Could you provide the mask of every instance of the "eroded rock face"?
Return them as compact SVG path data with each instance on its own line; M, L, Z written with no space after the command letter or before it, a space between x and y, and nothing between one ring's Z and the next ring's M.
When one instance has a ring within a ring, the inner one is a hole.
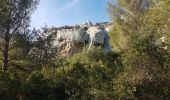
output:
M88 41L88 35L85 33L87 32L82 29L61 29L63 30L58 30L57 32L56 39L54 43L57 47L59 52L63 55L65 56L68 55L72 55L77 52L80 52L82 49L86 41Z
M100 27L92 26L94 27L90 27L87 31L88 36L89 34L89 47L87 48L92 48L94 46L98 46L96 45L100 46L98 45L103 45L105 40L104 37L105 39L105 34L107 34L105 30L98 28Z
M83 48L88 49L99 46L103 48L106 52L111 51L111 47L109 43L109 37L105 29L105 26L100 24L95 25L91 24L85 24L87 25L83 25L77 26L79 25L74 26L70 26L57 28L52 32L56 34L55 37L54 45L58 48L58 52L62 55L65 56L69 56L82 51Z

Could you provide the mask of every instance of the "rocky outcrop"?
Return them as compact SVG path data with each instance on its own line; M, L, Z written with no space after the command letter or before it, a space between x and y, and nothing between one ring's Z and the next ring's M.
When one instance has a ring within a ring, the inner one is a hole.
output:
M84 24L83 24L84 25L67 26L56 28L50 29L51 34L55 34L55 35L54 39L55 37L54 46L58 47L57 48L59 53L64 56L69 56L74 54L78 52L81 52L83 48L85 49L89 49L94 47L98 47L99 46L103 48L106 52L111 51L111 48L109 44L109 39L108 32L104 29L107 27L112 24L108 23L98 23L94 25L90 22Z
M87 31L88 36L89 34L89 39L88 44L89 42L88 47L89 49L93 47L99 46L103 47L103 48L106 52L111 51L111 47L109 43L109 37L106 30L102 27L96 26L92 26L94 27L90 27Z
M65 56L68 55L72 55L77 52L80 52L88 39L88 35L85 33L87 32L82 29L60 29L62 30L58 30L56 36L54 43L56 47L57 45L58 51L58 52Z

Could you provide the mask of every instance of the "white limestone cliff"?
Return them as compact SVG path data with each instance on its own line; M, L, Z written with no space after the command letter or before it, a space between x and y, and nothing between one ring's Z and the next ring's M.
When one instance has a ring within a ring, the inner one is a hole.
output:
M72 55L78 52L81 52L83 48L88 49L99 46L103 48L106 52L111 51L111 47L109 43L109 39L108 32L104 29L111 23L99 23L95 25L94 25L90 22L87 23L83 25L69 26L67 26L53 29L52 32L56 34L54 38L55 38L54 44L57 48L59 53L64 56L67 56Z

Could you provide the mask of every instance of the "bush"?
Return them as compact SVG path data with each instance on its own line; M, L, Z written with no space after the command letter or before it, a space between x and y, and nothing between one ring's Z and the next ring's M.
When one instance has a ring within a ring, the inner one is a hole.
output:
M26 87L26 98L29 100L55 100L60 99L58 100L63 100L68 96L66 96L64 88L59 84L53 80L47 79L44 78L44 75L39 72L34 72L29 76L31 77L27 80Z
M14 72L5 72L1 71L0 74L0 87L1 85L0 90L0 99L3 100L17 100L22 97L23 93L23 84L22 86L21 81L17 74Z
M114 98L113 89L113 81L112 81L116 76L116 75L122 68L121 60L119 57L119 55L111 52L107 54L102 49L98 48L95 48L88 51L77 54L72 57L68 58L65 59L65 64L59 64L64 66L62 66L54 69L53 67L51 71L49 67L48 70L49 71L45 72L49 74L45 76L51 75L55 75L55 77L61 77L61 80L60 80L63 84L65 91L71 100L72 99L101 99L101 98L105 99L109 99ZM51 73L55 73L56 74L51 74Z

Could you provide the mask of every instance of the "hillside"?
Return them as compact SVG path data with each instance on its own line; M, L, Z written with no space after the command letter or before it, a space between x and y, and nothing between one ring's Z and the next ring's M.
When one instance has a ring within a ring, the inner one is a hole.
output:
M113 0L106 2L108 0L25 0L0 0L0 85L0 100L170 100L170 0ZM92 22L89 21L83 24L78 24L88 19L92 19ZM107 20L106 11L110 19ZM47 23L43 27L42 23Z

